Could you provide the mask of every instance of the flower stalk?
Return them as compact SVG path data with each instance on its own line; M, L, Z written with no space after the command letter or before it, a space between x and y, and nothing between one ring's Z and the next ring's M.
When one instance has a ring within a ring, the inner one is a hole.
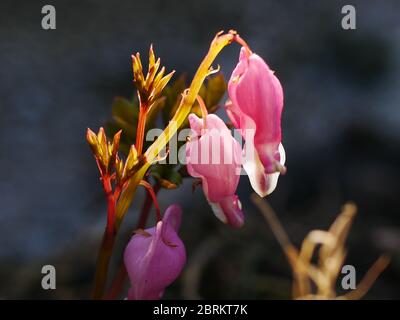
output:
M112 189L111 183L111 179L108 175L102 178L104 191L106 195L107 201L107 222L100 249L98 255L96 266L94 286L92 296L95 299L100 299L104 290L107 276L107 271L113 248L115 240L115 201L116 199Z
M139 116L136 133L136 144L132 147L125 164L118 157L117 152L120 134L114 138L114 144L107 144L104 129L95 142L88 130L88 139L96 158L102 178L108 204L107 223L96 267L95 284L93 292L93 298L98 299L103 297L109 263L117 232L140 184L149 187L142 182L144 176L151 165L157 161L159 154L186 119L197 98L202 85L207 76L215 72L212 67L212 63L223 48L235 41L243 45L244 42L235 31L231 30L227 33L219 32L213 40L207 54L201 63L188 89L183 92L181 102L178 108L170 122L163 132L149 148L143 154L143 147L147 114L155 103L166 85L173 75L174 71L164 76L165 69L164 67L158 72L160 64L160 59L156 59L151 45L149 53L149 68L145 78L139 53L132 55L134 82L137 89L140 105ZM114 193L112 191L112 177L116 178L116 185ZM148 217L142 217L138 225L144 224ZM115 166L115 176L107 175L110 171ZM98 145L104 145L101 150L96 149ZM157 220L162 220L158 210ZM155 192L150 193L151 197L155 196ZM104 156L107 161L104 162Z
M206 120L208 113L207 108L204 101L201 97L199 94L196 98L201 110L202 117L203 123L203 127L205 130L206 126Z
M137 126L136 141L135 146L139 156L142 154L144 139L146 120L146 119L148 111L148 107L142 103L141 102L139 109L138 125Z

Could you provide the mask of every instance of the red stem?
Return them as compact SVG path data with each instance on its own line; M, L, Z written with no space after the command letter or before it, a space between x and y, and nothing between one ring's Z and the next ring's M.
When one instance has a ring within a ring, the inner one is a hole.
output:
M148 192L148 195L150 195L150 199L154 204L156 211L157 221L161 221L162 219L158 203L156 195L156 192L151 185L151 184L144 180L143 179L140 183L140 185L144 186ZM146 219L143 224L143 229L147 220L147 216ZM150 207L149 210L151 207L151 201L150 203ZM158 184L155 186L156 187Z
M242 38L237 34L234 37L234 41L236 41L236 42L244 47L245 47L247 54L248 58L252 53L252 52L250 48L244 39Z
M104 175L106 176L102 177L103 186L107 199L107 223L105 231L103 237L102 242L98 256L96 266L95 278L95 282L93 291L92 295L94 299L100 299L102 298L105 287L107 276L108 267L110 260L115 239L115 198L112 190L111 179L108 175Z
M147 112L149 107L141 102L140 104L139 111L139 115L136 133L136 141L135 146L139 156L142 154L144 138L145 129Z
M203 127L206 128L206 120L208 113L207 108L204 101L199 94L198 96L197 94L197 98L196 98L201 110L203 122Z
M107 176L103 181L103 185L104 189L107 199L107 218L106 233L110 235L114 235L115 212L115 200L111 184L111 179Z
M125 266L126 265L122 262L115 277L110 289L110 291L106 298L108 300L115 300L119 294L122 290L125 281L127 276L127 272Z

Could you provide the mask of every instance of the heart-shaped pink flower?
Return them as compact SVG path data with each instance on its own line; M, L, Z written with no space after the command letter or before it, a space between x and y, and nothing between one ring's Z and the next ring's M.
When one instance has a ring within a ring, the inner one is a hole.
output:
M204 193L216 216L222 221L229 224L234 227L242 227L244 218L240 202L237 195L235 194L240 177L241 165L241 149L240 145L233 137L230 131L222 120L217 116L213 114L207 115L204 120L199 118L194 114L189 114L189 120L192 131L192 135L186 145L186 150L187 170L190 175L201 179Z
M238 63L232 74L228 84L228 91L230 100L226 104L227 113L234 126L239 129L246 142L245 148L246 152L243 166L249 177L253 189L261 196L265 196L271 193L276 187L279 174L285 172L285 152L281 142L281 115L283 107L283 91L280 82L263 59L256 54L248 52L246 48L242 47Z
M171 205L167 209L162 220L158 222L156 226L136 233L129 242L124 253L124 263L130 279L131 285L128 294L128 299L133 300L153 300L158 299L163 295L164 289L172 283L180 274L186 262L186 251L183 243L177 234L181 221L182 210L178 205Z

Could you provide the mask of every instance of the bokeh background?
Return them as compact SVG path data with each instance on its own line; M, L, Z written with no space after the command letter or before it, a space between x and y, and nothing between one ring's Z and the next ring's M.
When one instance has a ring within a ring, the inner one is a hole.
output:
M115 96L133 97L130 55L138 50L145 58L151 42L166 68L193 74L217 31L235 28L245 38L254 51L266 59L284 85L285 109L283 115L283 142L287 151L287 175L281 178L277 189L268 199L294 243L298 245L311 229L328 228L346 201L352 200L358 205L359 211L349 237L347 263L356 266L358 282L380 253L390 253L392 262L366 297L382 299L400 298L400 218L399 214L400 148L400 3L395 0L373 1L294 1L240 0L164 1L160 0L102 1L97 0L41 1L2 0L0 16L0 298L13 299L35 298L72 299L89 297L97 252L105 222L105 204L96 166L85 138L86 127L97 129L111 118L111 103ZM225 226L214 217L200 189L192 194L189 180L178 190L164 190L159 194L162 209L175 202L182 204L184 213L181 235L187 247L188 265L183 276L166 291L165 298L290 298L291 273L281 249L261 215L249 200L251 190L247 179L243 177L238 191L246 213L246 226L238 231ZM120 237L113 264L118 265L127 232L134 226L145 193L139 192L125 222L125 236ZM217 61L228 79L238 57L239 47L234 45L226 48ZM41 267L50 263L57 268L57 290L41 290ZM49 32L41 29L41 9L47 3L56 7L57 29ZM355 5L357 14L357 30L341 29L341 7L346 4Z

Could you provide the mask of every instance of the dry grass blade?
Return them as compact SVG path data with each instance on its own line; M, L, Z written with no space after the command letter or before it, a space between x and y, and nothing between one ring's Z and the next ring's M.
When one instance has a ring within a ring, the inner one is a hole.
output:
M352 300L360 299L366 294L378 277L386 268L390 262L390 258L384 255L379 257L371 267L358 285L356 289L340 297L345 299Z
M312 230L305 238L302 243L300 250L294 247L272 208L261 198L254 194L251 197L253 202L259 209L271 228L274 234L284 251L289 261L293 275L293 297L297 299L360 299L365 295L382 271L388 266L390 259L385 256L380 257L374 264L367 273L356 289L343 296L337 296L336 291L336 283L346 257L345 242L357 210L355 204L351 203L345 204L341 213L336 219L328 231L316 230ZM312 261L318 247L318 262L315 266ZM315 290L312 289L314 283Z

